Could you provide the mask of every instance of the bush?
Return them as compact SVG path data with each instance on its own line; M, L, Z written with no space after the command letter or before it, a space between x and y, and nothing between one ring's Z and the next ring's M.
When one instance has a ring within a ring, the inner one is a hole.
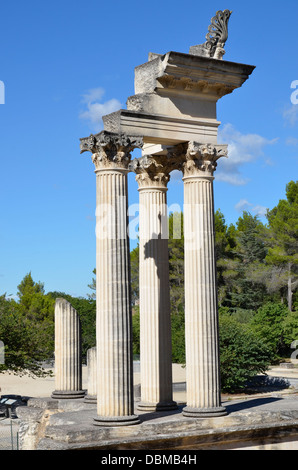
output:
M221 386L223 392L236 392L244 388L248 380L260 373L264 373L267 370L272 358L270 349L247 325L241 324L231 317L229 314L220 315L219 328L220 333L219 337L220 347L221 377Z
M286 306L280 303L268 302L258 309L251 322L251 326L254 332L263 339L263 340L270 348L272 352L272 360L277 359L278 356L282 356L287 348L284 341L284 332L285 322L290 312Z
M283 336L284 342L286 346L289 350L289 356L291 353L291 345L293 342L298 340L298 309L297 311L289 312L288 316L285 319L283 323Z

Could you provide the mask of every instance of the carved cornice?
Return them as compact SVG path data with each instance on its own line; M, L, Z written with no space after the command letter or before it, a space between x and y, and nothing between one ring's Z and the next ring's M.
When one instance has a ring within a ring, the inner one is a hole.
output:
M117 134L105 131L103 131L95 135L91 134L89 137L80 139L81 143L80 144L81 153L89 150L92 154L92 160L95 166L96 170L113 168L128 169L128 166L131 160L131 151L136 148L142 148L143 144L143 140L142 137L130 136L126 134Z
M185 157L185 161L183 165L183 169L184 177L193 176L205 176L212 177L215 170L217 166L217 160L222 157L228 157L228 145L223 145L203 144L195 142L189 142Z
M182 90L194 93L195 94L201 93L202 94L217 97L217 99L231 93L235 90L236 86L234 85L229 85L215 81L213 82L201 79L197 81L191 78L187 77L175 77L168 75L159 78L158 80L160 84L164 87L168 89L174 89L178 92Z

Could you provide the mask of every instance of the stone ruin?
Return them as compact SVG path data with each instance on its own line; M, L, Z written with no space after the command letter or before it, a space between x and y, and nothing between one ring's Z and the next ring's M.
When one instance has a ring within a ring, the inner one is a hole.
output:
M223 61L224 46L228 36L228 21L232 12L225 10L212 18L205 44L191 47L189 53L171 52L164 54L150 53L148 62L135 68L135 95L127 98L127 109L123 109L103 117L104 131L81 139L81 152L91 152L96 174L97 202L96 292L97 318L97 414L94 424L115 426L138 424L140 420L134 409L129 257L128 222L127 217L128 197L127 172L135 172L139 193L139 258L141 398L138 409L144 411L174 410L177 406L172 397L172 377L168 243L166 232L167 209L167 189L173 169L183 172L184 192L185 279L185 318L187 403L182 415L189 417L213 417L225 415L226 409L221 405L216 274L214 243L214 216L213 185L214 175L219 159L228 156L227 146L217 142L218 122L216 109L218 100L242 86L254 70L253 66ZM131 160L131 153L134 148L142 148L142 157Z
M49 416L54 415L60 441L65 430L61 417L55 417L59 410L82 411L79 418L72 418L76 424L76 437L70 433L74 442L85 439L85 444L73 444L71 448L124 448L123 436L129 436L133 442L151 442L155 435L172 433L172 422L148 424L144 418L148 414L169 413L179 418L175 425L181 442L181 433L193 428L194 421L202 431L205 422L210 426L210 419L227 416L227 411L221 402L217 293L216 277L213 184L215 172L220 158L228 158L228 147L217 141L219 122L217 118L217 102L242 86L253 72L254 66L223 60L225 43L228 37L228 22L232 12L227 10L217 12L209 27L205 43L190 47L189 54L171 51L164 54L150 53L147 62L135 68L135 95L128 97L126 108L103 117L104 131L80 139L80 151L91 153L96 176L96 347L88 352L88 390L82 390L79 321L73 308L60 298L56 305L56 388L47 404L39 400L32 404L37 418L26 418L26 410L22 407L24 448L64 448L62 444L53 444L50 428L41 435L40 428L45 429L44 407ZM184 194L185 285L186 399L186 404L181 411L173 399L172 382L169 270L167 226L167 190L173 170L183 172ZM139 276L141 397L137 402L134 396L132 342L132 319L130 289L130 258L128 232L128 176L129 171L135 173L139 194ZM141 157L132 159L131 153L136 148L141 149ZM28 435L35 436L33 445ZM83 427L87 434L83 437Z

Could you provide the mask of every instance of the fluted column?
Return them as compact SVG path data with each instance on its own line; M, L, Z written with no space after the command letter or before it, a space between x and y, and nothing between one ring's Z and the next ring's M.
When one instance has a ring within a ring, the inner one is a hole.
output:
M90 403L96 403L97 401L97 366L96 347L92 347L94 348L90 348L87 352L87 371L88 375L87 390L87 394L85 397L84 401Z
M52 394L53 398L61 399L74 398L84 398L85 392L82 388L82 375L81 352L81 331L79 315L69 302L61 298L57 298L55 305L55 390Z
M96 302L97 311L96 324L97 370L97 416L94 423L100 425L119 426L139 423L138 417L134 413L133 380L132 331L130 291L130 259L129 242L127 230L128 224L127 216L128 202L127 176L130 159L130 151L137 146L141 146L141 141L137 139L132 140L128 136L112 134L104 131L99 134L81 140L81 151L91 150L93 154L92 159L95 165L97 195L96 212Z
M184 179L184 226L185 248L185 322L186 356L187 404L183 411L183 415L192 417L221 416L226 414L225 408L221 406L220 369L218 327L217 291L215 254L214 206L213 193L213 174L217 165L216 161L222 156L227 156L227 146L201 145L193 142L188 145L186 156L186 161L183 167Z
M138 405L138 409L149 411L169 410L177 408L177 404L172 400L172 354L170 304L169 272L168 237L167 190L167 184L170 178L168 169L162 158L158 159L150 156L146 156L136 161L134 170L137 174L136 178L139 188L139 251L140 255L139 262L140 321L140 366L141 388L141 401Z

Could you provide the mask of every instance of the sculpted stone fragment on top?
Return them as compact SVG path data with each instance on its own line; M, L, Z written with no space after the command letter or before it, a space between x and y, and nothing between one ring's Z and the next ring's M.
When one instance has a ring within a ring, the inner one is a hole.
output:
M228 38L228 24L232 11L228 10L220 11L222 10L216 12L216 15L211 19L211 23L208 28L208 32L206 36L206 42L203 44L190 47L189 53L195 55L203 56L221 60L225 52L224 47L226 42Z

